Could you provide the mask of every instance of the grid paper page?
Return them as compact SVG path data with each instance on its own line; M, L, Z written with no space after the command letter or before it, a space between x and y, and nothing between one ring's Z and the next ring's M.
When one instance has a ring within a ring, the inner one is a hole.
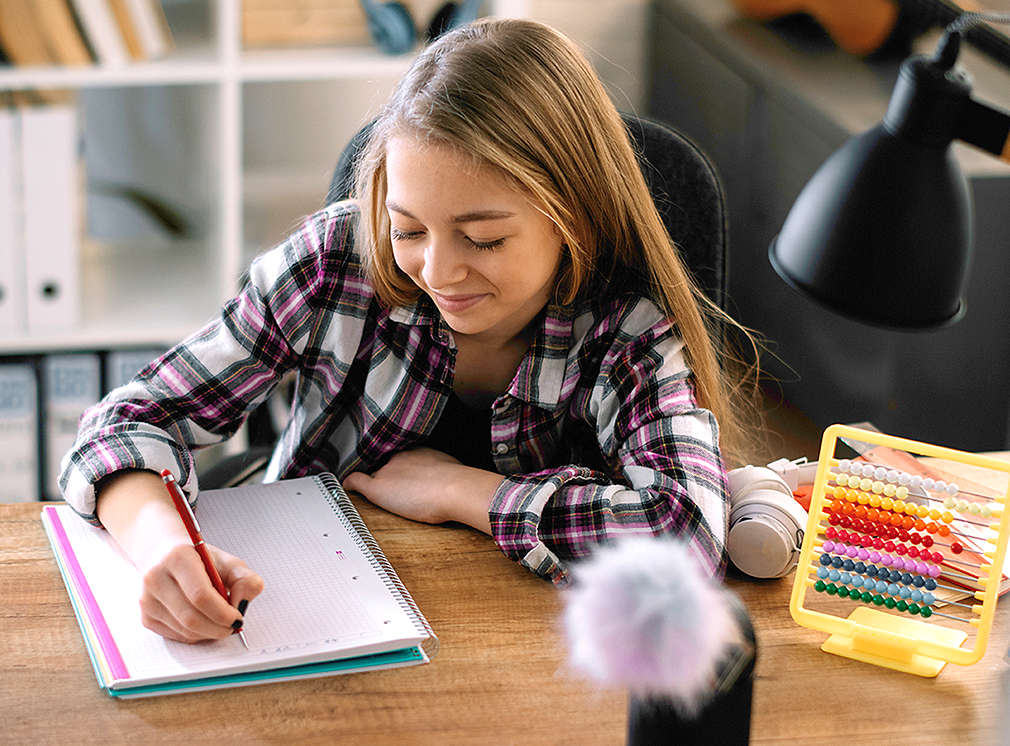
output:
M248 607L244 629L251 650L246 651L237 637L191 645L165 639L141 626L139 603L140 576L106 532L84 523L67 505L58 508L62 524L134 682L153 683L208 673L225 674L402 648L423 639L412 620L384 584L353 537L351 526L324 498L316 480L305 479L201 493L196 512L205 540L239 557L264 578L265 589Z

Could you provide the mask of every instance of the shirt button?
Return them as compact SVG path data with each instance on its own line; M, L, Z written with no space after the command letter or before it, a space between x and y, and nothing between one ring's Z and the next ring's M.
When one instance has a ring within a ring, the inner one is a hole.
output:
M500 455L507 453L510 447L505 443L501 442L495 445L495 452Z

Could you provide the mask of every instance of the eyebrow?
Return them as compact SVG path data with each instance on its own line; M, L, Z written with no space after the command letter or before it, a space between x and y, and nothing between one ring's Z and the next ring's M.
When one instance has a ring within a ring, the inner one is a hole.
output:
M516 213L500 210L476 210L451 217L451 222L456 224L500 219L514 217ZM396 203L388 200L386 204L387 209L397 212L411 219L418 219L404 208Z

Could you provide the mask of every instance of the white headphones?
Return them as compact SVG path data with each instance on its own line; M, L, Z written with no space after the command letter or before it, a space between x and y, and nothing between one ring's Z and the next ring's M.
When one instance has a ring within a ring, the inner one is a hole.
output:
M730 499L729 531L727 537L727 548L730 560L741 571L755 578L781 578L797 565L808 517L806 512L792 495L798 483L808 475L807 481L812 481L816 463L799 463L781 459L765 467L745 466L728 472L728 484Z

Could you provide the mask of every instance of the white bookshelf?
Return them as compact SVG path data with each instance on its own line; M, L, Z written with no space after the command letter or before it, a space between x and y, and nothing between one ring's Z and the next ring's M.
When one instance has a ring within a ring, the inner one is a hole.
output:
M166 1L176 49L162 59L120 66L54 67L12 67L0 69L0 91L67 88L77 95L84 140L84 170L90 174L113 165L123 171L116 183L136 182L175 207L196 226L196 235L179 241L153 231L121 237L94 236L89 218L80 257L81 321L71 328L43 335L23 333L0 335L0 357L66 350L168 345L200 327L234 291L250 257L279 241L298 217L320 207L340 148L386 96L409 65L412 55L388 56L371 47L242 50L240 46L240 0ZM301 133L293 132L285 146L286 132L274 126L274 143L248 142L244 124L253 110L290 88L305 89L291 118L303 121L324 114L329 141L320 145L315 158L301 146ZM178 152L159 153L179 168L173 181L156 158L117 150L102 137L130 134L129 117L157 116L158 110L173 118L172 106L191 115L172 133ZM301 149L300 161L286 162L284 148ZM83 212L91 218L97 198L89 194ZM273 153L274 162L256 162L260 149ZM118 222L115 213L104 222Z

